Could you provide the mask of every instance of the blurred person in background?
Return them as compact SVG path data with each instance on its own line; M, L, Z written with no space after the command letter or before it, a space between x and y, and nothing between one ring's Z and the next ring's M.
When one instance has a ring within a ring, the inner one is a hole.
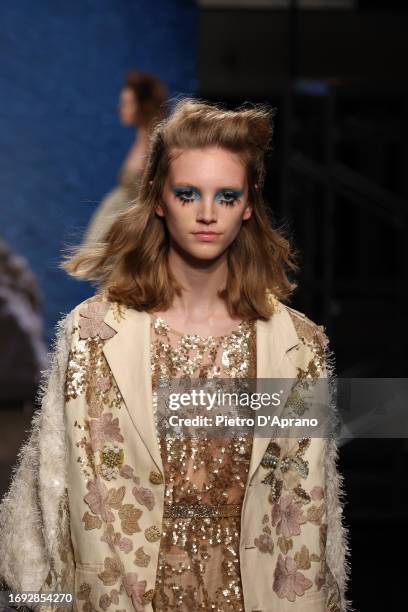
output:
M47 366L47 350L43 335L42 297L39 287L37 278L25 257L15 252L4 238L0 235L0 329L2 341L2 348L0 352L0 405L8 407L15 402L22 403L29 408L33 399L36 386L40 379L41 371Z
M83 244L89 244L102 239L103 235L111 224L116 214L127 208L131 202L136 199L144 163L150 133L155 124L165 116L165 105L167 97L167 88L161 80L152 74L136 71L130 71L127 75L119 97L118 111L122 125L136 128L135 140L130 148L119 172L117 186L105 196L93 214L84 235Z

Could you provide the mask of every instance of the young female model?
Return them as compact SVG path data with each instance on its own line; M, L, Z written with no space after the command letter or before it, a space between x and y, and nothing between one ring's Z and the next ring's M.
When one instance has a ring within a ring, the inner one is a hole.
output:
M271 140L271 110L259 105L231 111L198 100L180 99L170 117L156 126L151 139L138 205L122 213L97 247L80 250L64 260L63 267L73 275L98 282L99 291L59 321L53 363L43 387L42 405L0 513L1 540L0 572L10 589L76 593L75 610L152 611L343 612L349 608L345 593L347 573L347 533L341 519L341 477L336 468L337 448L334 438L242 436L184 438L158 435L158 396L172 378L187 384L193 379L284 379L293 381L282 395L287 405L299 398L300 384L333 377L333 361L323 328L284 304L294 287L287 275L295 266L286 238L270 224L262 196L264 153ZM330 402L326 411L336 410Z
M149 133L157 122L164 117L167 94L167 89L163 82L152 74L140 72L130 71L127 75L119 97L118 111L121 122L123 126L136 128L136 134L135 139L122 165L118 178L118 183L103 199L93 214L84 235L83 244L90 244L100 239L112 222L114 215L126 209L137 196L146 155Z

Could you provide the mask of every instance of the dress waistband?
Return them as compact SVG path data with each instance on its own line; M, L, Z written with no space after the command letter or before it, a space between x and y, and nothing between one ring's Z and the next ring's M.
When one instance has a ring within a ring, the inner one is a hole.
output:
M240 504L224 504L215 506L199 503L177 503L164 508L164 518L194 518L217 517L229 517L231 516L235 517L240 516L242 505Z

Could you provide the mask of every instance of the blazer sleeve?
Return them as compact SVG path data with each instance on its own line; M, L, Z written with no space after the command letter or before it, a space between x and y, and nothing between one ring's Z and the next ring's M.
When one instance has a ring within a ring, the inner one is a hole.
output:
M298 537L297 545L301 546L303 537L307 540L312 538L315 560L316 552L320 550L319 559L320 566L316 575L309 574L309 579L314 580L320 591L323 586L326 593L324 608L326 612L353 612L351 601L347 599L347 591L350 574L350 561L349 532L344 522L343 513L345 498L344 479L338 467L339 457L337 438L340 422L337 400L337 379L334 353L322 325L318 325L297 311L292 311L293 320L300 340L292 359L298 371L298 379L294 387L293 399L289 398L287 405L291 411L289 415L308 414L312 408L311 416L316 417L322 428L318 431L318 435L312 436L303 457L308 466L302 482L309 493L309 501L313 490L313 505L307 509L307 522ZM319 527L319 535L311 533L308 522ZM308 569L308 564L304 563L304 569Z
M43 370L36 400L40 408L34 413L28 438L19 451L17 462L13 469L9 488L0 503L0 580L2 588L14 592L25 591L46 592L65 591L72 592L74 571L74 565L69 530L69 521L65 472L64 387L74 319L72 310L58 321L52 348L49 357L49 369Z

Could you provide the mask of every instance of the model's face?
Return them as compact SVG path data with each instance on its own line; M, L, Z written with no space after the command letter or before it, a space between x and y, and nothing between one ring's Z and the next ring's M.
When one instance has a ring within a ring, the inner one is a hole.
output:
M135 95L133 91L129 88L123 88L120 94L119 98L118 111L120 119L123 125L128 126L133 126L137 124L138 108L137 100Z
M162 195L162 204L156 209L158 215L164 218L170 235L171 243L184 253L199 260L211 260L221 255L235 239L240 230L242 223L252 215L252 207L248 202L248 188L244 164L236 154L220 147L209 147L202 149L172 149L170 169L165 182Z

